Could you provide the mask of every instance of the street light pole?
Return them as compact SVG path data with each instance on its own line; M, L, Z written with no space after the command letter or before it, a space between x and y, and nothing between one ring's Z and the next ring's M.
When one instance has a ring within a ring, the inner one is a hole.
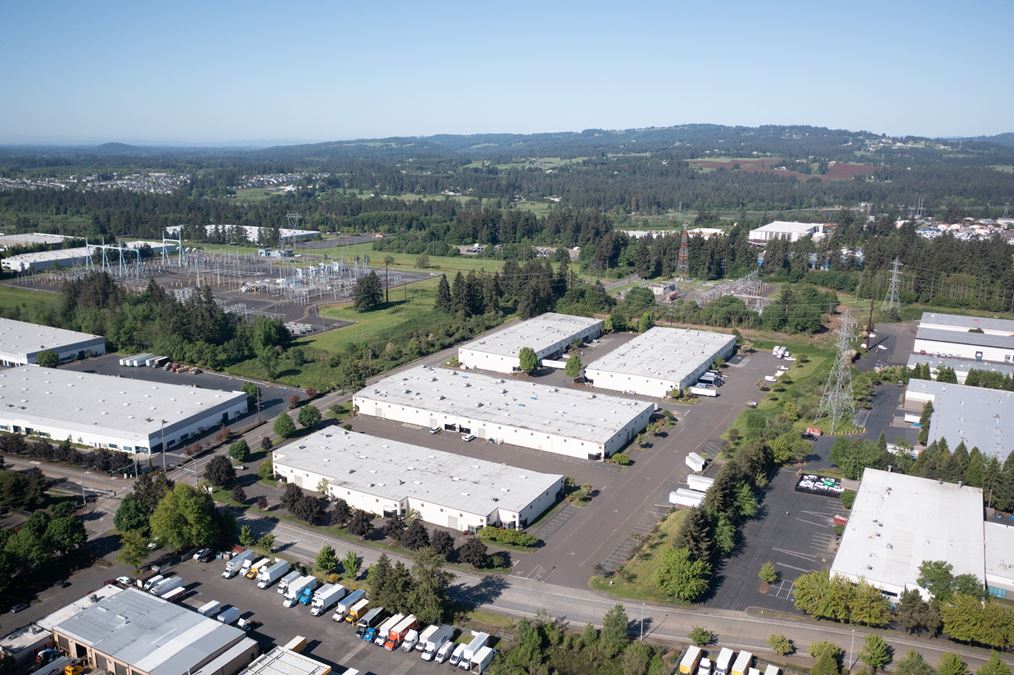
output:
M855 629L852 627L851 636L849 654L848 672L850 672L853 664L853 653L855 633Z
M640 640L643 641L644 633L645 608L645 604L646 603L642 602L642 611L640 625Z

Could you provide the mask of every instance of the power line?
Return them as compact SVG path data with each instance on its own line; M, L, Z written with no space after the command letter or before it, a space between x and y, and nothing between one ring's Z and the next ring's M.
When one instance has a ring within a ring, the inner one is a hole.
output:
M851 364L851 343L853 335L854 322L849 311L844 310L836 334L836 357L827 381L819 406L820 414L829 418L831 425L830 432L834 433L841 422L847 419L851 420L855 414L853 395Z
M891 264L891 276L888 291L881 309L885 312L892 312L900 309L900 303L898 295L901 265L900 259L896 257Z

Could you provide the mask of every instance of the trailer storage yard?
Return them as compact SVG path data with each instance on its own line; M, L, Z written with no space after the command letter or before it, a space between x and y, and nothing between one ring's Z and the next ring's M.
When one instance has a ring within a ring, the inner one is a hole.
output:
M426 366L417 366L369 385L355 394L353 402L359 414L404 422L430 428L451 431L495 443L505 443L592 460L602 460L623 448L648 424L655 406L647 402L536 384L518 379L507 379Z

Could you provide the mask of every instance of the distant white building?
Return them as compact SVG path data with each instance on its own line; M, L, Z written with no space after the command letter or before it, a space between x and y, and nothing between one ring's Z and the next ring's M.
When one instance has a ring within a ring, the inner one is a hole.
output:
M749 241L756 243L763 243L778 239L782 239L795 242L802 238L810 237L817 241L825 235L825 225L821 223L807 223L787 221L774 221L759 228L750 230L748 237Z
M602 334L604 322L598 319L555 313L546 313L537 317L516 323L467 343L459 347L458 356L460 364L465 367L509 374L519 369L519 353L522 348L529 347L535 351L537 360L558 357L575 341L586 341L597 337Z
M8 248L20 246L58 246L69 237L63 235L43 233L27 233L23 234L6 234L0 235L0 252Z
M0 318L0 365L7 367L19 366L37 363L38 355L45 351L51 351L56 353L61 362L75 359L83 355L100 355L106 352L105 339L100 336L9 319Z
M0 259L0 267L5 271L19 273L36 273L59 268L85 266L101 249L95 245L26 253ZM129 265L136 263L138 254L133 250L148 248L154 253L160 253L164 250L171 253L176 250L176 244L164 244L159 241L138 241L123 242L124 254L124 262ZM107 249L105 254L112 260L119 262L119 252Z
M262 235L268 228L255 226L231 224L213 224L204 226L205 232L209 235L220 232L226 238L237 229L241 230L246 240L254 245L260 242ZM279 244L288 244L320 238L320 232L313 230L286 228L279 228ZM182 226L171 226L166 228L166 232L174 235L178 233Z
M831 574L856 582L864 579L895 601L905 590L916 589L926 597L928 592L917 584L920 564L927 561L944 561L951 564L953 575L970 574L984 584L991 595L1002 598L1014 593L1014 549L1014 528L983 521L983 491L978 488L867 468L864 472L845 530L831 569Z

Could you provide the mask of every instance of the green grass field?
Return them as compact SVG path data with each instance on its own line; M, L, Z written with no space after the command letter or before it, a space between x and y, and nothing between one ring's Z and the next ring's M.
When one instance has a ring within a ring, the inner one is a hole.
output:
M8 311L18 306L56 306L59 301L59 294L43 291L19 288L0 284L0 311Z
M262 202L274 196L283 194L282 190L278 188L263 188L257 187L255 188L246 188L236 190L232 198L235 201L241 203L257 203Z
M672 546L678 529L687 514L685 510L671 512L656 530L652 532L639 550L630 560L626 561L619 571L608 579L600 576L593 576L590 581L591 588L622 598L651 602L670 604L674 601L657 590L654 581L654 576L661 562L661 553Z
M357 255L367 255L372 266L377 267L383 266L384 259L390 255L394 260L391 269L397 269L428 272L456 272L483 271L496 272L502 269L504 261L495 259L466 256L429 256L429 267L423 270L417 266L418 254L390 252L374 250L371 243L350 244L352 245L312 249L313 253L337 258L342 256L347 260Z

